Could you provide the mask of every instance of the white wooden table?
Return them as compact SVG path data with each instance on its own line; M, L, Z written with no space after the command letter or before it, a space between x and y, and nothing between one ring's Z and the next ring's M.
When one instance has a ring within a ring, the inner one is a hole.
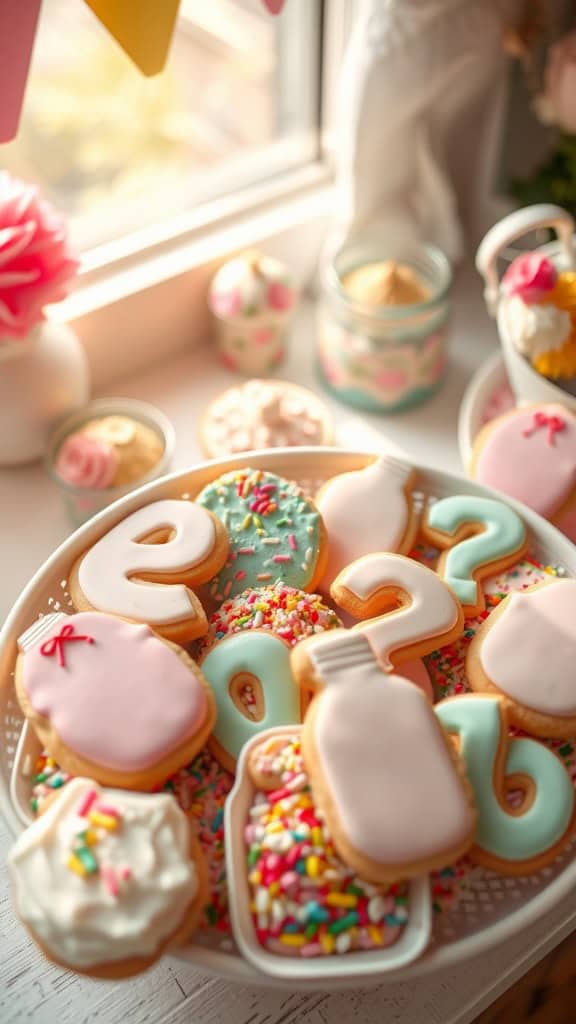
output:
M214 1024L321 1024L338 1021L369 1024L467 1024L576 927L576 908L568 905L480 960L407 983L396 983L338 993L301 994L294 992L241 987L209 976L176 959L166 959L139 979L120 983L91 982L52 967L37 952L12 914L4 859L11 841L0 819L0 1024L30 1021L34 1024L116 1024L187 1024L192 1021ZM340 444L376 451L385 442L404 449L418 461L453 472L460 472L456 433L457 414L461 396L470 376L497 344L495 329L484 313L479 282L470 274L460 283L449 375L443 390L427 405L395 417L361 417L334 403ZM70 530L57 493L39 466L0 471L0 622L4 618L24 583ZM152 369L137 379L119 382L113 392L152 401L170 416L178 433L174 469L194 464L200 457L196 434L198 417L209 398L234 380L218 366L209 347ZM282 375L316 388L313 360L313 322L309 312L303 311L290 358Z

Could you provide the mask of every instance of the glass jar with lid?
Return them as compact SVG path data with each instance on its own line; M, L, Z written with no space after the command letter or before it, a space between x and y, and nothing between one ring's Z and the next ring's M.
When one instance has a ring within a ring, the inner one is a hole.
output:
M426 399L440 386L446 368L452 273L448 259L438 248L427 244L388 247L374 241L343 247L325 263L322 273L322 294L318 311L318 353L320 370L327 388L338 398L354 407L377 412L401 411Z

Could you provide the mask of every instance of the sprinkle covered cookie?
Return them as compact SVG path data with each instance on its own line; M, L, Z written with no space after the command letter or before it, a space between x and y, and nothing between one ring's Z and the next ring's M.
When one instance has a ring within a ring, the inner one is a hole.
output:
M309 592L313 590L323 571L327 547L327 537L321 517L312 501L308 499L297 485L269 472L247 468L225 474L204 488L197 497L197 503L214 514L227 529L230 540L228 561L210 585L210 596L219 602L236 596L249 587L261 587L281 580L289 585Z

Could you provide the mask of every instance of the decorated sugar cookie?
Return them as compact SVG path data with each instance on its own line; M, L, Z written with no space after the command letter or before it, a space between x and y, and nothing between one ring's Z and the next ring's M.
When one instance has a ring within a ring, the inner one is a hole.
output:
M188 501L168 499L150 503L128 516L97 541L73 566L70 578L70 592L75 608L80 611L98 610L148 624L157 632L175 642L184 643L207 632L207 619L201 604L193 590L211 578L225 562L228 551L227 533L218 518L197 504Z
M576 579L557 579L509 595L487 618L471 642L465 667L471 685L475 691L506 696L509 706L509 717L514 724L531 734L546 737L570 738L576 734Z
M418 525L412 502L412 492L415 482L415 473L411 467L388 455L379 458L362 470L342 474L329 480L319 491L316 501L329 535L328 561L321 583L322 589L327 591L340 571L361 556L382 551L408 553L413 545Z
M443 701L434 708L444 727L457 738L478 811L478 821L475 842L470 854L472 858L501 874L529 874L539 870L554 859L570 839L575 823L575 796L573 784L561 760L545 744L529 738L510 738L509 733L509 703L500 697L475 694L467 694Z
M122 978L150 968L166 948L186 941L197 925L207 893L206 865L198 845L192 836L187 818L169 794L140 794L103 789L88 778L74 778L19 837L7 857L15 910L36 943L49 959L68 969L101 978Z
M569 533L572 538L576 538L576 531L565 530L576 512L576 416L560 405L544 404L519 407L487 424L476 438L470 469L471 477L522 502Z
M274 726L295 724L301 721L305 704L293 674L290 662L290 646L277 635L259 630L252 630L246 633L233 634L216 643L201 661L201 669L214 694L217 710L216 721L210 743L210 747L215 756L226 769L234 771L237 758L244 743L258 733ZM254 697L253 708L247 709L243 700L243 690L248 684Z
M471 495L454 495L429 504L423 519L422 532L427 540L442 551L437 567L438 574L453 589L461 603L466 617L473 617L484 610L485 604L481 580L502 571L521 559L527 550L527 536L523 521L515 511L503 502L493 499Z
M247 468L226 473L204 488L197 497L197 503L217 516L228 532L231 542L228 560L210 586L210 597L217 602L232 598L249 588L271 585L278 581L308 592L313 592L324 568L327 540L323 522L314 504L297 485L272 473Z
M352 630L345 639L335 632L321 638L315 656L317 676L324 682L306 713L302 736L304 758L317 806L321 808L338 854L363 878L379 883L411 878L451 863L465 853L474 840L475 811L457 761L426 697L413 683L396 675L386 674L378 664L366 638Z
M148 626L132 624L102 613L87 612L69 616L60 614L45 616L20 637L15 676L16 691L21 708L48 752L67 773L92 777L102 784L142 790L151 789L193 758L209 737L215 721L215 704L212 692L194 661L180 648L156 636Z

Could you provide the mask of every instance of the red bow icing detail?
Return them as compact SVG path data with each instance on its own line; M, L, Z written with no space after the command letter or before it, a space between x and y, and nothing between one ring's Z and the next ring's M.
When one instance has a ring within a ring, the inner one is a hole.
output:
M542 427L547 427L547 442L551 447L554 443L554 434L563 430L566 426L566 422L562 417L553 415L550 416L543 412L538 411L533 414L533 426L523 431L522 433L524 437L529 437L536 431Z
M52 657L57 652L60 666L65 668L65 643L75 641L84 641L91 644L95 642L92 636L76 634L74 632L74 627L72 623L63 625L60 633L43 643L40 648L40 652L43 656Z

